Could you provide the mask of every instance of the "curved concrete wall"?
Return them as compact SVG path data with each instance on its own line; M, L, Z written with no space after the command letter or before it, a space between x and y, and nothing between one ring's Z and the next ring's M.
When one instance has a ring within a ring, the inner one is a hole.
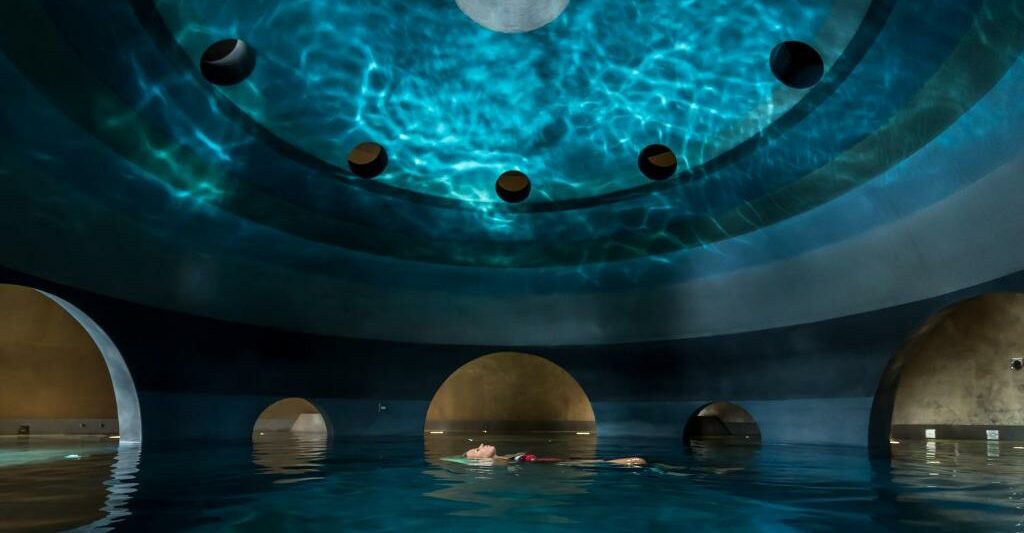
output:
M1024 357L1024 294L989 294L960 303L936 316L914 336L900 356L905 358L896 391L892 425L943 426L1024 426L1024 371L1011 371L1010 366L1011 357Z
M914 331L942 309L983 293L1024 290L1024 273L910 305L816 323L734 335L662 342L595 346L554 346L541 348L413 344L310 335L206 319L132 304L57 285L2 269L0 280L38 287L72 302L101 325L120 349L137 388L147 441L228 439L251 440L254 421L266 407L279 399L302 395L320 408L333 435L422 435L430 401L442 383L459 368L482 355L506 350L531 351L563 369L585 390L593 408L599 436L637 435L679 438L689 416L712 401L735 401L758 422L764 442L826 443L865 446L875 395L895 355ZM883 439L888 442L888 424Z
M483 356L460 367L448 377L435 394L426 414L425 431L582 431L595 431L594 413L586 393L569 373L546 359L534 355L504 352Z

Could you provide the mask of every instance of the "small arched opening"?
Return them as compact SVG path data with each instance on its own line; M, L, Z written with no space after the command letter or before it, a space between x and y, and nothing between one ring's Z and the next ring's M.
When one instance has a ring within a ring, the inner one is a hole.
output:
M690 416L686 423L683 433L683 441L688 446L698 443L721 444L759 444L761 440L761 435L759 427L756 421L745 409L734 403L723 401L718 401L704 405Z
M311 402L305 399L296 397L290 397L278 401L265 408L255 422L253 428L253 439L296 436L327 439L329 432L327 422L321 411Z

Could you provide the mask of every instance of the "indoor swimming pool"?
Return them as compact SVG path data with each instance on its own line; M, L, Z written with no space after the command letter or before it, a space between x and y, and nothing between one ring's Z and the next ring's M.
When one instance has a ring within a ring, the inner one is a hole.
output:
M1024 531L1024 17L1022 0L0 0L0 532L84 531L743 532Z
M684 451L675 439L594 438L574 436L490 437L500 450L518 449L583 458L640 455L652 461L650 467L524 465L474 466L441 461L441 457L474 445L481 439L451 436L397 439L322 440L295 438L249 443L154 447L141 454L131 447L86 450L65 442L63 450L77 458L15 464L9 460L16 445L7 439L0 451L0 498L4 531L80 526L129 530L254 531L504 531L661 530L716 531L872 531L914 529L937 531L1024 531L1024 446L1007 443L924 441L894 445L894 459L871 461L862 448L800 445L722 446L697 443L692 451Z

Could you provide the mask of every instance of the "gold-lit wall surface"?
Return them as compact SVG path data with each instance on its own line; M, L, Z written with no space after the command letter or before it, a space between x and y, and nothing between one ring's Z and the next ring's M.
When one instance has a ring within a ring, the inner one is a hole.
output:
M310 402L302 398L292 397L283 399L272 404L263 411L255 422L253 430L255 435L261 432L290 432L326 434L327 430L326 424L320 411Z
M904 365L899 375L892 420L894 425L1003 426L1024 426L1024 371L1010 370L1011 357L1024 357L1024 294L999 293L985 295L962 302L937 315L918 331L903 350Z
M585 392L571 375L559 366L541 357L522 353L500 352L475 359L459 368L447 378L435 394L427 412L425 431L469 431L518 432L522 431L553 432L595 431L595 418L591 404Z
M19 286L0 285L0 434L17 433L19 426L28 425L32 434L69 433L87 433L104 434L117 432L117 411L111 379L99 349L78 322L56 303L33 289Z
M748 412L738 405L728 402L715 402L703 408L696 416L715 417L719 419L723 422L740 423L754 423L756 422Z

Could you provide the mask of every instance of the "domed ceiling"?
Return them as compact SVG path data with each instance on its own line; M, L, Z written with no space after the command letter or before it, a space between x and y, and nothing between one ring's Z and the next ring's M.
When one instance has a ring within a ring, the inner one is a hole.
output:
M1013 0L824 0L576 1L539 30L515 33L494 32L469 19L454 0L250 1L135 0L125 3L77 1L0 2L0 88L3 92L2 265L111 296L206 316L321 333L412 341L525 345L638 341L729 333L830 318L934 296L1022 269L1024 258L1011 244L1024 228L1021 170L1024 2ZM788 40L811 44L825 64L822 80L805 90L779 83L768 61L775 46ZM255 69L240 83L222 87L204 80L199 61L211 43L240 38L254 51ZM346 160L351 149L368 140L386 148L389 166L372 180L354 176ZM671 148L679 168L668 180L650 180L636 167L639 152L653 144ZM529 176L532 193L520 204L505 203L494 189L498 176L513 169Z

